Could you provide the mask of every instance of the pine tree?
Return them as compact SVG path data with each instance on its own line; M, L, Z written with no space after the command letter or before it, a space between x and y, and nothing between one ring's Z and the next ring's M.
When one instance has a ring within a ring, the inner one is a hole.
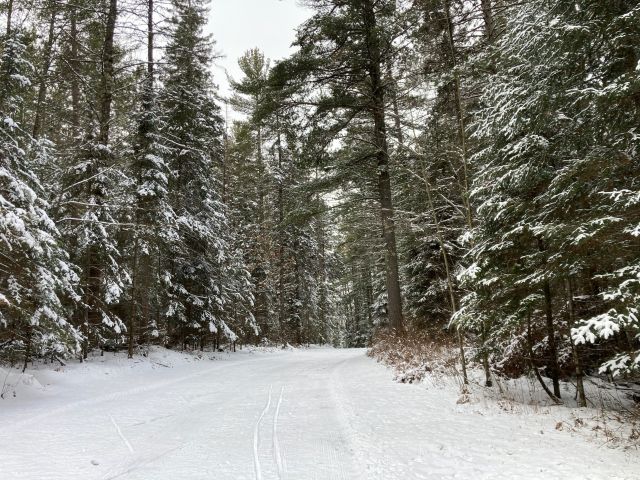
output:
M271 281L271 261L274 238L272 234L272 220L269 215L269 185L272 179L265 160L265 130L264 120L258 116L258 110L265 103L267 92L267 79L269 68L269 61L259 49L253 49L246 52L237 62L244 77L231 83L234 93L230 103L236 110L247 116L247 121L235 123L229 168L231 172L231 192L229 205L239 230L244 239L244 257L251 274L251 280L255 301L252 308L252 314L258 327L253 341L257 343L271 337L278 331L277 321L272 317L271 312L274 307L275 287Z
M310 117L315 130L309 138L310 155L325 162L332 156L328 154L329 146L341 136L347 126L364 122L368 125L368 139L360 144L368 151L358 151L364 156L351 160L355 163L368 161L376 166L377 192L382 232L385 240L387 307L388 318L390 327L401 332L404 328L396 239L396 231L392 195L386 115L388 88L382 76L387 59L392 55L391 40L396 33L394 19L395 1L354 0L345 2L319 1L310 3L317 13L299 29L297 43L301 50L289 60L276 66L273 82L287 89L302 84L302 103L316 107Z

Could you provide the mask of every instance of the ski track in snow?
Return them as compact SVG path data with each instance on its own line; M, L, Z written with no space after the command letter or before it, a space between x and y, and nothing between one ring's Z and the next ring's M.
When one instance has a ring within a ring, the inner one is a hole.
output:
M253 448L254 458L255 476L256 480L262 480L262 471L259 456L259 431L262 420L269 409L271 403L272 389L272 385L269 386L268 397L267 402L258 419L255 425L253 437Z
M66 366L63 374L44 368L30 372L45 389L28 386L15 397L0 401L0 480L241 480L451 480L455 479L538 480L637 480L640 462L638 453L603 447L579 434L554 429L558 421L570 421L570 410L554 406L545 413L508 413L495 406L476 403L457 405L457 387L396 384L390 371L365 356L364 350L309 349L301 351L229 355L215 361L188 361L177 352L156 353L156 358L129 363L107 355L100 362ZM174 366L153 371L147 362L157 360Z
M65 404L65 405L52 411L44 412L16 422L12 422L13 426L27 426L38 422L45 419L50 416L55 416L63 414L73 410L81 410L85 407L107 402L119 400L133 395L145 393L165 387L169 387L181 382L188 381L207 374L215 369L200 371L188 374L176 379L150 383L145 386L128 389L107 394L99 397Z
M110 472L106 474L102 478L102 480L113 480L121 478L137 469L139 469L165 456L170 453L179 449L179 447L175 447L167 450L157 455L144 459L139 459L134 462L128 467L118 473L114 474Z
M119 426L116 422L112 415L110 415L111 422L113 423L118 434L122 440L125 445L128 449L130 453L134 453L134 450L127 438L124 436Z
M272 440L274 452L274 459L276 463L277 468L278 480L284 480L284 476L283 459L282 454L280 449L280 445L277 432L278 425L278 421L281 405L283 400L283 396L285 387L282 385L276 409L274 416Z

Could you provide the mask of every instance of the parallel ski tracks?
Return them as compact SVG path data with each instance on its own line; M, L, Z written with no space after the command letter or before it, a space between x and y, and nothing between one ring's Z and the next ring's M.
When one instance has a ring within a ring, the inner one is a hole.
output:
M273 453L273 457L276 467L277 475L279 480L284 480L285 476L285 462L278 436L278 423L280 411L283 400L285 387L283 386L280 390L274 413L272 425L272 437L271 435ZM264 418L270 410L272 402L272 397L273 385L269 385L266 403L259 416L254 426L253 443L253 453L255 480L263 480L263 474L262 465L260 459L260 449L261 445L260 438L260 429Z

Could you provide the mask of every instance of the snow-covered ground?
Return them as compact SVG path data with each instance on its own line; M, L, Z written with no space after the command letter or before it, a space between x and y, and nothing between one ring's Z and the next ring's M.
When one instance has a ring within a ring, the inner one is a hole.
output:
M149 357L130 360L109 353L83 364L41 367L25 376L2 373L4 400L0 400L0 480L65 480L120 479L141 480L235 480L248 479L329 480L494 479L640 479L640 454L608 447L566 429L556 430L557 421L564 420L567 412L549 407L547 412L509 412L477 402L457 404L457 388L430 384L409 385L392 382L392 373L366 356L364 350L319 349L228 354L206 354L199 360L189 355L157 349Z

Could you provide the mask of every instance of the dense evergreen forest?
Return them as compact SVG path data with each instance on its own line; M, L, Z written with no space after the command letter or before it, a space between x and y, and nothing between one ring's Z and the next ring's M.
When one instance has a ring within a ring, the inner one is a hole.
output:
M631 375L640 365L640 7L636 0L305 0L314 14L298 28L293 56L273 63L256 47L238 60L244 76L232 80L233 96L223 99L216 89L214 39L203 32L216 7L203 0L6 0L1 4L0 62L0 357L24 365L35 359L85 358L91 349L127 349L131 357L153 343L179 349L233 348L242 344L368 346L385 330L400 336L443 335L456 339L465 381L467 363L484 367L487 386L494 375L518 376L530 371L551 378L554 397L560 397L559 379L576 377L579 393L583 374Z

